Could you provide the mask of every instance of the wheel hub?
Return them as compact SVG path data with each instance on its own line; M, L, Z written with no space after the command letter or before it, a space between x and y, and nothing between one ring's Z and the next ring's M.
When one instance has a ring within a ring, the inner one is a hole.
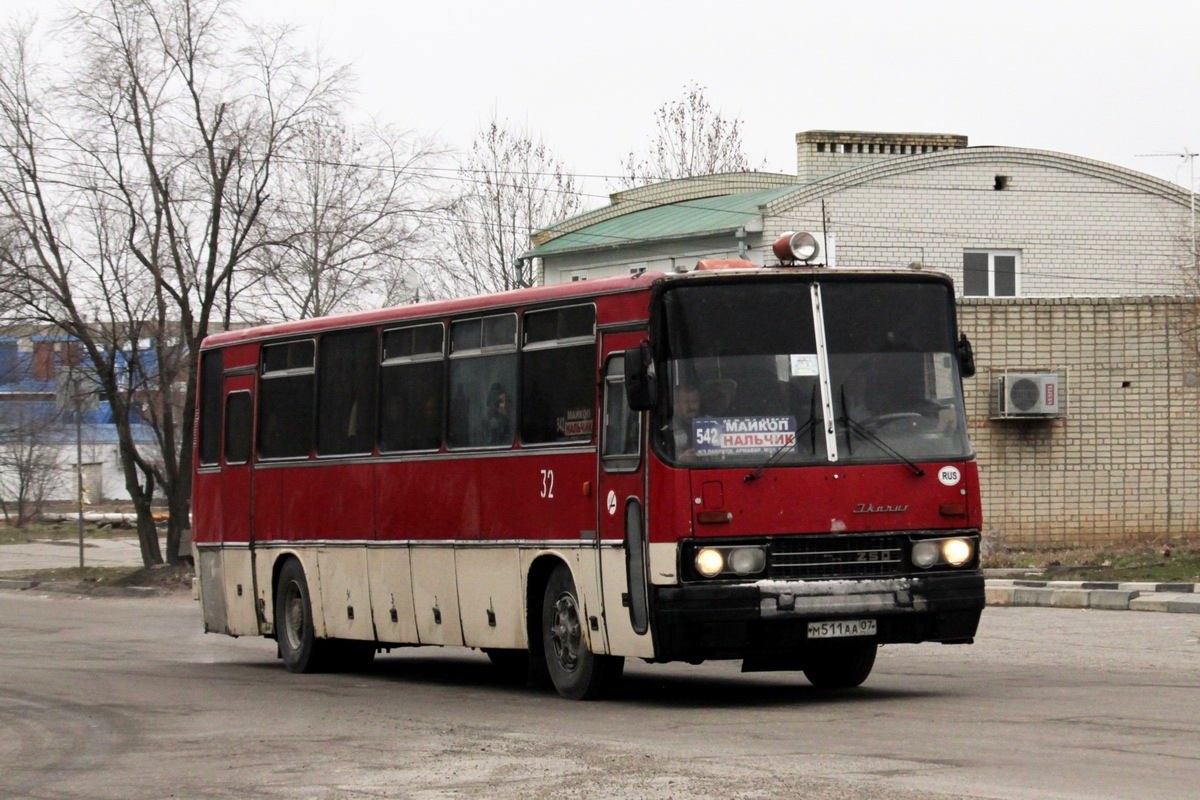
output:
M582 628L577 606L573 597L569 594L562 594L555 604L552 624L549 633L555 656L560 666L565 670L572 671L577 668L582 645Z
M304 602L298 586L294 583L290 583L287 588L284 601L285 617L283 626L289 649L298 650L302 645L305 619Z

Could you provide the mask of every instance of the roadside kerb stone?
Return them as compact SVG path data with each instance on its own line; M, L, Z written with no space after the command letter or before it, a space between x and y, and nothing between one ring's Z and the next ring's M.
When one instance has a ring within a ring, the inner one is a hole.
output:
M1050 590L1050 605L1054 607L1067 608L1088 608L1090 598L1090 591L1080 588L1055 588Z
M1167 606L1167 611L1175 613L1196 613L1200 614L1200 595L1193 593L1180 593L1184 595L1177 599L1168 601Z
M1130 601L1129 608L1135 611L1148 611L1169 612L1171 603L1195 597L1193 593L1180 593L1156 592L1142 595Z
M1129 591L1139 591L1145 593L1151 593L1160 591L1159 587L1163 585L1158 583L1150 582L1121 582L1118 587L1120 590Z
M1012 604L1016 606L1037 606L1050 607L1053 590L1042 587L1029 587L1021 586L1019 581L1017 586L1013 588Z
M38 582L25 579L0 578L0 589L9 589L24 590L33 588L38 585Z
M985 585L985 601L986 605L1002 606L1010 606L1014 605L1013 599L1015 589L1011 586L1002 586L992 585L992 581L988 581Z
M1180 583L1085 581L1039 581L1015 578L986 578L985 583L985 601L988 606L1024 606L1101 609L1106 610L1133 610L1184 613L1200 613L1200 584Z
M1123 591L1115 589L1094 589L1089 591L1088 607L1111 610L1129 610L1131 601L1141 594L1136 591Z

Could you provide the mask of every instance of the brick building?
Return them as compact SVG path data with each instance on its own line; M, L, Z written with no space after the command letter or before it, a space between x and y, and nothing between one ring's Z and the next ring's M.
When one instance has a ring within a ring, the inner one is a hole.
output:
M824 245L823 259L842 268L909 266L943 271L954 277L960 294L960 326L974 341L980 374L965 383L969 423L981 466L988 534L993 543L1051 545L1194 537L1200 527L1200 376L1196 347L1183 336L1195 324L1196 302L1185 276L1194 263L1189 194L1176 185L1109 164L1059 153L1004 147L968 147L966 137L952 135L810 131L797 134L797 174L741 173L672 181L616 193L608 206L579 215L536 234L531 252L547 284L636 271L689 271L699 258L745 257L760 264L771 260L770 243L784 231L812 231ZM998 377L1017 371L1059 374L1062 390L1060 416L1045 419L995 420L992 394Z

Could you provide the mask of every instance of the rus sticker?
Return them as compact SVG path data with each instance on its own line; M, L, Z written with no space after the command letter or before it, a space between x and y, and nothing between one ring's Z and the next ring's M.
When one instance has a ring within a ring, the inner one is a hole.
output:
M961 479L961 474L958 468L951 466L944 466L938 470L938 479L943 485L950 486L957 485Z

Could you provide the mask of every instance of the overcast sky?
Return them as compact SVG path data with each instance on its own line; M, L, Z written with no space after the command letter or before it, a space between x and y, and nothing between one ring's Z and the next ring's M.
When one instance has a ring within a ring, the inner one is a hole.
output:
M251 17L285 19L301 27L305 39L357 68L360 107L382 120L439 137L460 150L494 113L533 130L578 174L615 175L625 154L648 143L655 109L693 81L705 87L712 105L741 121L751 159L775 171L795 172L795 132L811 129L942 132L967 135L971 145L1002 145L1047 149L1103 160L1186 184L1189 174L1184 158L1138 158L1138 154L1200 149L1200 59L1196 57L1200 2L919 2L752 2L617 0L595 3L440 0L245 0L241 8ZM69 4L55 0L0 0L4 17L31 7L48 20ZM607 181L589 180L588 191L603 195Z

